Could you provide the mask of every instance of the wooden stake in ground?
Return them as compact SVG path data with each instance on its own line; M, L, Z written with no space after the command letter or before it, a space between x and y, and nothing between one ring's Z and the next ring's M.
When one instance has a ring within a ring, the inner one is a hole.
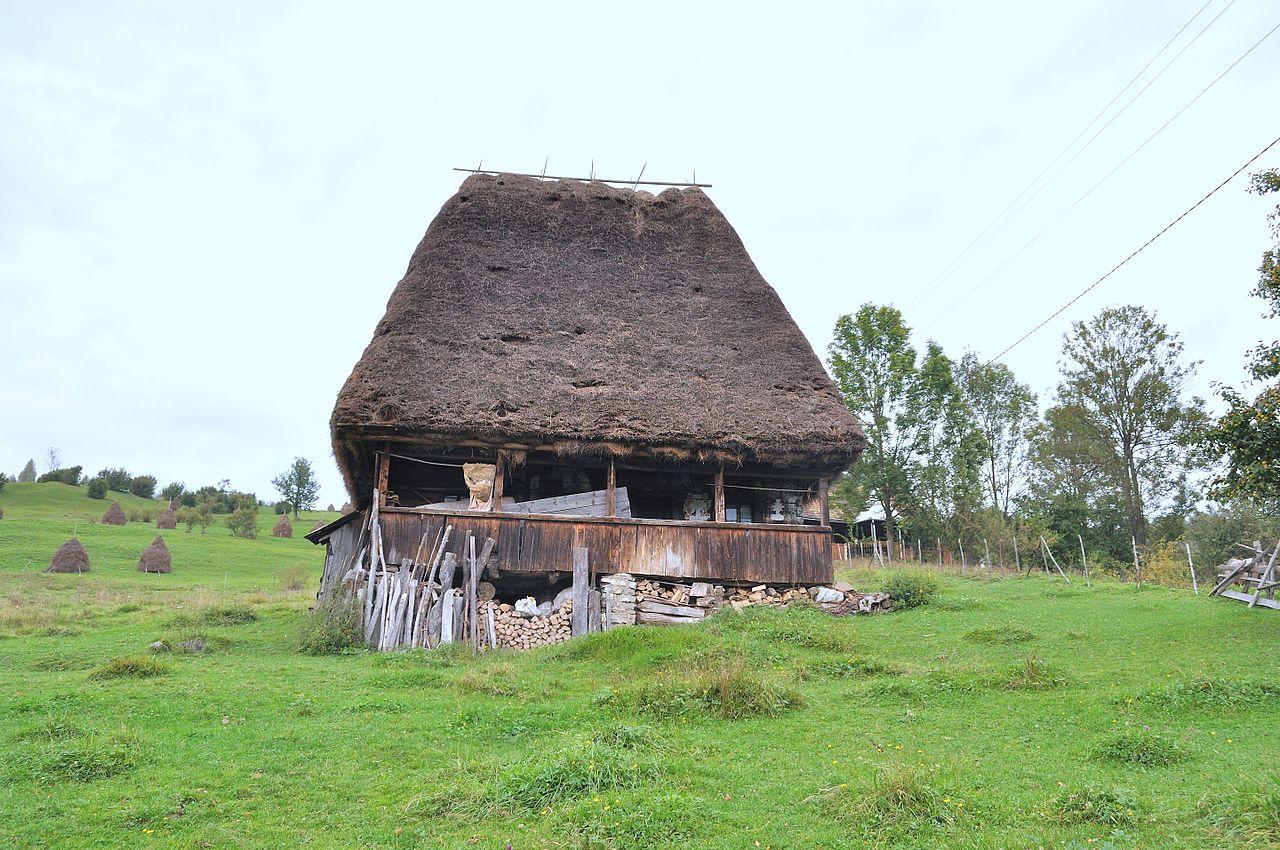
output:
M1135 571L1135 587L1140 589L1141 581L1141 573L1138 552L1136 545L1136 537L1131 534L1131 540L1133 552Z
M1016 534L1013 537L1013 545L1015 557L1015 569L1021 572L1020 557L1017 544L1017 539Z
M1091 587L1091 583L1089 570L1085 549L1081 535L1077 534L1080 547L1085 580L1087 587Z
M1184 543L1193 587L1193 592L1198 596L1198 584L1189 543Z
M1061 576L1068 585L1070 582L1053 555L1052 551L1050 550L1042 534L1040 538L1044 551L1052 561L1060 576Z
M991 565L990 551L987 539L983 538L985 557L984 564L988 572L990 571Z
M958 538L958 543L961 559L961 570L962 576L967 571L967 563L962 538Z
M572 596L571 635L576 637L586 633L588 622L589 563L587 548L574 548L572 552L573 573L572 588Z

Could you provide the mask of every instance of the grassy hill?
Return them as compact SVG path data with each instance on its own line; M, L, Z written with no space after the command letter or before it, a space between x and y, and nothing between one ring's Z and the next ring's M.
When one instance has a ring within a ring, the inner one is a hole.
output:
M79 526L95 570L83 576L38 573L81 515L74 493L5 488L0 526L0 841L18 846L651 848L936 847L1023 848L1275 846L1280 840L1280 793L1273 750L1280 688L1268 677L1279 655L1277 613L1166 589L1100 584L1091 589L1046 580L941 578L941 593L930 605L905 612L836 620L807 608L723 614L700 626L617 630L526 654L453 652L303 656L294 648L323 554L300 539L233 540L224 530L164 532L174 554L173 575L139 575L133 566L155 528ZM178 642L197 634L205 651L147 656L151 641ZM306 570L308 585L297 591L278 576L289 565ZM848 573L859 587L878 585L884 574Z

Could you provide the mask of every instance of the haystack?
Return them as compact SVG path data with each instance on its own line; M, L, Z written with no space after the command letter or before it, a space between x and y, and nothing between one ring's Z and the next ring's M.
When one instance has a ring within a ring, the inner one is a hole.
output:
M158 535L154 540L142 553L137 567L140 572L153 573L170 573L172 568L171 561L171 555L164 541L163 537Z
M176 529L177 525L176 513L171 505L163 511L157 516L156 525L158 529Z
M293 533L293 529L287 514L282 514L270 533L273 537L286 538L291 538Z
M77 537L73 537L63 544L56 552L46 572L53 573L82 573L90 570L89 556Z
M345 516L353 511L353 505L349 502L344 502L341 508L340 513Z
M126 525L127 518L118 501L113 501L101 519L101 523L105 525L122 526Z

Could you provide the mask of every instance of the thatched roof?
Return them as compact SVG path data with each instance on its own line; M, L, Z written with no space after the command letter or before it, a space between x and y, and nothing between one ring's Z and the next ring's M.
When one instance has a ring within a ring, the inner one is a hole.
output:
M56 551L46 572L53 573L82 573L90 570L89 556L78 538L73 537L67 541Z
M118 501L113 501L102 517L100 521L104 525L123 526L127 524L126 516L121 507Z
M150 573L170 573L172 569L171 556L163 537L158 535L150 545L142 552L138 566L138 571Z
M707 458L839 471L855 460L865 440L814 352L774 290L763 279L731 225L701 189L667 190L658 195L575 181L542 182L528 177L474 175L447 201L419 244L370 342L339 395L331 421L336 456L352 492L362 502L369 485L357 444L389 435L621 453L642 449Z

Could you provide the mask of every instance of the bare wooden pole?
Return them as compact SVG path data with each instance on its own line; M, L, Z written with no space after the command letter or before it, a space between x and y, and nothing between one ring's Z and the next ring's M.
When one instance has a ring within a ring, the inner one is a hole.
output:
M943 558L941 545L940 538L935 538L936 543L937 559L938 565L940 572L943 566Z
M991 560L989 547L987 539L983 538L985 558L984 563L987 570L990 571L991 567Z
M722 462L715 474L714 485L714 507L715 513L714 518L716 522L726 522L726 511L724 481L724 468Z
M1187 541L1184 545L1186 551L1190 574L1193 587L1193 592L1198 596L1198 584L1189 543Z
M377 498L379 507L385 507L389 474L389 465L390 457L388 452L384 447L384 451L378 453L377 458Z
M964 551L962 538L958 538L958 546L961 558L961 575L965 574L967 569L967 563L965 551Z
M1065 574L1052 552L1049 548L1043 535L1041 535L1040 539L1045 552L1052 561L1057 571L1064 581L1069 584L1070 580Z
M1135 570L1135 587L1140 589L1141 581L1141 570L1138 552L1136 545L1136 536L1131 535L1131 539L1134 562Z
M496 457L494 475L491 493L490 511L501 511L504 491L505 475L505 454L504 450L499 450Z
M586 633L588 621L589 563L587 549L579 547L572 550L573 577L572 584L572 596L573 606L571 614L571 636L578 636Z
M1086 586L1091 588L1091 583L1090 574L1085 549L1083 542L1082 536L1078 533L1077 537L1079 542Z
M1013 536L1013 545L1015 557L1015 569L1021 572L1020 558L1017 543L1017 537L1016 532Z
M613 517L617 515L616 496L616 471L615 460L611 457L609 462L606 485L606 516Z
M824 477L819 480L819 491L820 513L821 525L825 527L830 527L829 494L829 479Z

